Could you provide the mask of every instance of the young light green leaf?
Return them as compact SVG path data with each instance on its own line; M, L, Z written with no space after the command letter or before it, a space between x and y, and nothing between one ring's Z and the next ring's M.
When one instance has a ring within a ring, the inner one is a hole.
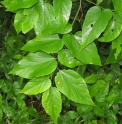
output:
M108 25L105 31L104 32L103 36L100 38L99 37L99 41L104 42L111 42L112 41L119 36L122 30L122 24L120 23L116 20L111 20Z
M100 35L105 29L108 24L108 23L112 16L112 11L108 9L104 9L102 12L101 9L99 7L95 6L95 7L90 8L87 13L86 16L83 26L82 31L82 39L80 40L81 44L81 50L96 39L96 37L97 39Z
M62 49L58 54L58 59L60 63L70 68L72 68L79 65L82 65L82 63L76 59L74 57L71 52L67 49Z
M60 70L57 74L55 78L55 81L56 85L60 92L61 92L67 97L71 100L76 102L78 103L90 105L94 105L94 104L89 94L89 92L87 88L87 86L85 82L81 76L79 74L72 70L62 70L62 71Z
M41 34L39 35L34 39L27 42L22 48L22 50L25 50L33 52L40 50L47 53L55 53L61 50L63 46L64 45L62 40L60 39L58 35L50 35L46 34L46 35Z
M49 114L54 122L57 123L58 118L62 108L62 102L61 95L59 91L56 87L51 87L51 88L44 92L42 96L42 105L44 108L47 114Z
M15 0L4 0L3 2L2 0L2 4L7 8L7 11L13 11L24 8L30 8L31 7L39 1L40 0L30 0L32 1L28 0L19 0L21 1Z
M42 77L38 78L34 78L28 82L25 86L20 92L21 93L23 93L29 95L35 95L39 93L41 93L45 91L51 87L51 82L49 78L47 77Z
M54 9L56 17L61 26L61 27L65 28L66 25L69 19L70 14L72 5L72 1L70 0L53 0Z
M38 12L39 16L38 20L35 24L34 31L35 29L36 34L41 34L43 29L44 29L46 25L47 25L54 20L55 20L55 17L53 8L51 4L44 2L46 1L40 0L39 1L35 6L35 8L36 10L34 11ZM32 16L35 17L35 15Z
M122 14L122 1L120 0L112 0L115 10L120 14Z
M67 34L68 35L64 35L63 39L64 43L70 51L71 51L72 55L85 64L90 64L101 65L100 57L99 57L96 45L94 44L96 43L92 43L87 46L83 49L81 51L80 47L81 49L81 42L80 44L81 36L80 38L78 34L74 36Z
M28 78L30 79L34 77L38 77L47 75L51 73L55 70L57 66L57 61L56 63L55 57L54 59L51 55L41 52L37 52L35 53L31 53L26 56L21 60L18 63L10 73L11 74L19 75L19 76L24 78Z

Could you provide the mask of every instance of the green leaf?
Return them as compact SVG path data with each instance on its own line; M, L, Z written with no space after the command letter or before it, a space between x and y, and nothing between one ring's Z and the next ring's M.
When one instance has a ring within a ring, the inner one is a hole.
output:
M69 119L74 119L78 118L78 113L75 111L69 111L65 114L69 117L71 118Z
M53 4L56 17L62 28L66 28L65 27L69 19L70 14L72 5L72 1L70 0L53 0Z
M34 78L28 82L25 86L20 92L21 93L23 93L29 95L35 95L39 93L41 93L45 91L51 87L51 82L49 78L47 77L42 77L38 78Z
M117 20L114 19L110 21L105 31L104 32L103 36L100 38L99 37L99 41L104 42L111 42L112 41L119 36L122 30L122 24L117 21Z
M22 29L22 24L25 19L24 12L23 10L21 10L17 11L17 12L14 19L14 26L18 34Z
M100 36L100 35L105 29L108 23L112 16L112 14L111 10L107 9L104 9L102 12L101 9L99 7L95 6L95 7L90 8L87 13L85 19L82 30L82 37L80 41L81 45L81 49L82 49L92 42Z
M83 49L82 50L80 49L82 44L80 42L81 37L80 37L77 35L73 36L73 35L66 34L68 35L64 35L63 40L67 48L71 51L72 55L85 64L90 64L101 65L100 58L98 54L97 48L95 44L96 43L92 43L87 46Z
M116 52L114 54L116 60L117 58L120 53L122 49L121 47L122 41L121 43L122 36L122 32L119 37L115 40L112 42L112 49L116 49Z
M55 19L55 20L51 22L46 26L45 27L42 32L45 33L54 34L58 34L56 33L61 34L65 34L69 33L72 29L72 25L68 23L65 28L62 28L58 21Z
M97 0L97 4L99 4L104 0Z
M62 49L58 54L58 59L60 63L70 68L72 68L79 65L82 65L82 63L76 59L74 57L71 52L67 49Z
M88 76L84 79L87 84L91 84L96 83L97 79L98 79L98 75L96 74L92 74Z
M62 40L60 39L58 35L43 35L41 34L39 35L34 39L27 42L26 45L25 44L22 48L22 50L25 50L33 52L40 50L47 53L55 53L61 50L63 46L64 45Z
M2 96L0 92L0 106L2 106Z
M60 70L57 74L55 78L56 85L60 92L61 92L67 97L71 100L76 102L79 103L90 105L94 105L94 104L89 94L89 92L87 88L87 86L85 82L81 76L79 74L72 70L62 70L62 71Z
M104 81L105 80L98 80L96 85L98 85L98 92L96 96L95 97L96 101L99 102L105 102L106 96L108 95L109 89L109 83Z
M4 110L0 109L0 121L2 121L3 117L3 111Z
M3 2L2 0L2 4L7 8L7 11L13 11L24 8L30 8L31 7L39 1L40 0L30 0L32 1L28 0L19 0L21 1L15 0L4 0Z
M14 19L14 26L18 34L21 30L23 33L26 33L31 30L34 26L34 25L38 20L39 16L39 12L37 11L36 10L35 6L32 7L27 9L17 11L17 12Z
M39 12L37 10L36 12L36 7L34 6L28 9L24 9L24 15L25 19L22 24L22 31L23 33L27 33L29 31L33 28L34 28L34 24L38 21L39 16Z
M35 29L36 34L41 34L43 29L44 29L46 25L47 25L54 20L55 20L55 17L53 8L51 4L47 3L42 0L39 0L39 1L35 6L36 11L38 12L39 16L38 20L35 24L34 31ZM36 15L33 15L33 19L35 16Z
M54 122L57 123L58 118L62 108L62 102L61 95L59 91L56 87L51 87L51 88L44 92L42 96L42 105L44 108L47 114L49 114Z
M102 117L104 116L104 112L100 107L96 105L96 107L95 105L93 110L95 115Z
M120 14L122 14L122 0L112 0L115 10Z
M55 57L54 59L51 55L41 52L35 52L37 53L32 53L28 54L28 55L18 62L18 63L10 73L10 74L19 75L20 77L27 78L32 79L30 78L44 76L50 74L55 70L57 66L57 61L56 63Z

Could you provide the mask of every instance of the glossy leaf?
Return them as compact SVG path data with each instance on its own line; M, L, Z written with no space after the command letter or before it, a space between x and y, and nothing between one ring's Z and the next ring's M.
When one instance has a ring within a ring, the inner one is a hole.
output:
M87 86L85 82L81 76L79 74L72 70L62 70L62 71L60 70L57 74L55 78L56 85L60 92L61 92L67 97L71 100L76 102L79 103L90 105L94 105L94 104L89 94L89 92L87 88Z
M18 62L18 63L10 73L12 74L19 75L21 77L26 78L30 78L30 79L34 77L37 77L47 75L51 73L55 70L57 66L57 62L56 62L55 58L54 58L50 55L42 52L38 52L36 53L32 53L28 54L28 55Z
M85 19L82 30L82 39L80 40L81 44L81 49L82 49L92 42L100 36L100 35L105 29L108 24L108 23L112 16L112 14L111 10L107 9L104 9L102 12L101 9L99 7L95 6L95 7L90 8L87 13Z
M68 35L68 34L64 36L63 39L64 43L69 50L71 51L72 55L85 64L90 64L101 65L100 58L98 54L97 48L95 44L93 43L90 44L82 50L79 48L81 47L80 40L82 38L76 35L75 36L75 37L71 35Z
M42 77L38 78L34 78L28 82L25 86L20 92L21 93L27 94L30 95L35 95L39 93L41 93L45 91L51 87L51 82L49 78L47 77Z
M23 10L19 10L16 14L14 20L14 26L18 34L20 31L22 31L22 24L25 19L24 12Z
M120 14L122 14L122 0L112 0L115 10Z
M53 0L53 3L55 14L56 17L61 26L61 27L65 28L66 25L69 19L70 14L72 5L72 1L70 0Z
M68 23L65 27L66 28L62 28L59 22L55 19L55 20L51 22L46 26L45 27L42 32L45 33L54 34L58 33L59 34L65 34L69 33L72 29L72 25Z
M2 0L2 4L7 8L7 11L13 11L24 8L27 8L31 7L39 1L40 0L30 0L32 1L28 0L20 0L22 1L14 0L4 0L3 2Z
M42 105L44 108L47 114L49 114L54 122L57 123L58 118L62 108L62 102L61 95L58 89L54 87L51 87L51 88L44 92L42 96Z
M100 38L99 37L99 41L104 42L111 42L112 41L119 36L122 30L122 24L115 20L111 20L108 25L105 31L104 32L103 36Z
M41 34L39 35L34 39L27 42L26 45L25 44L22 48L22 50L25 50L33 52L40 50L47 53L55 53L62 49L63 45L63 43L61 39L60 39L58 35L43 35Z
M71 52L67 49L65 49L61 50L58 54L58 59L61 64L67 66L67 67L72 68L76 66L83 64L82 63L76 59L74 57Z
M44 29L46 25L47 25L55 19L54 11L52 5L43 1L44 0L40 0L35 6L36 11L38 12L39 16L38 20L35 24L34 31L35 29L36 34L41 34L43 29Z

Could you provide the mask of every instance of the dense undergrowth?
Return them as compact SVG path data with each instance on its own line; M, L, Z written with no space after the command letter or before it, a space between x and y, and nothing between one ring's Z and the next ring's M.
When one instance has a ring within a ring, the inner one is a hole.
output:
M16 0L12 3L7 0L4 0L1 5L0 10L0 124L52 124L56 123L61 124L122 124L122 69L121 71L122 62L121 42L122 36L122 18L121 14L122 7L120 6L122 2L119 0L119 4L114 0L99 0L95 1L83 0L79 0L58 0L59 4L56 0L36 0L28 3L29 0L25 0L28 4L23 3L21 6ZM53 13L51 5L54 5L55 14ZM45 11L40 7L45 6ZM57 13L59 9L61 13ZM25 68L29 66L29 70ZM33 65L39 65L34 67Z

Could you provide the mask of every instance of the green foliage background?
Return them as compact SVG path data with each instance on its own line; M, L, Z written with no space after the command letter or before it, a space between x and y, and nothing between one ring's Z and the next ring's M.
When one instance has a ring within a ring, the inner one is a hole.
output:
M122 62L122 49L121 45L122 35L122 4L121 0L97 0L92 1L88 0L20 0L22 1L14 0L9 1L7 0L2 0L0 6L0 81L0 124L7 124L51 124L56 123L61 124L122 124L122 72L121 68Z

